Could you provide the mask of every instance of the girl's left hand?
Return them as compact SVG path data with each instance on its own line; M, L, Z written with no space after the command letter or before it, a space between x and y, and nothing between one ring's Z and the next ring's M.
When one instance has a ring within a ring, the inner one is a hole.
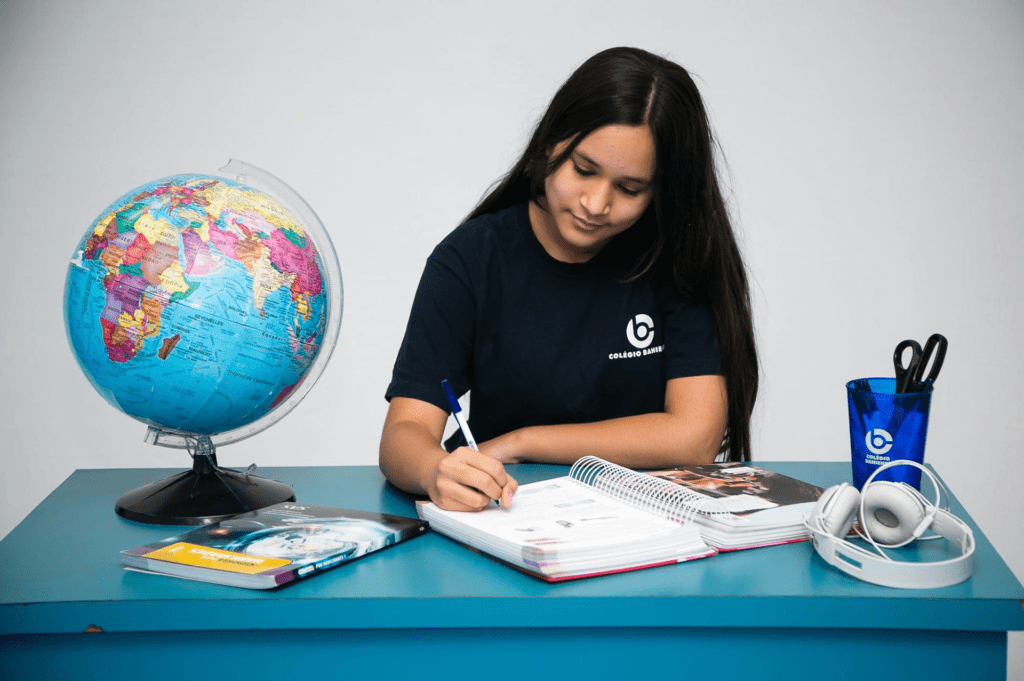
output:
M479 444L479 451L503 464L509 464L520 463L524 461L523 434L521 429L494 438Z

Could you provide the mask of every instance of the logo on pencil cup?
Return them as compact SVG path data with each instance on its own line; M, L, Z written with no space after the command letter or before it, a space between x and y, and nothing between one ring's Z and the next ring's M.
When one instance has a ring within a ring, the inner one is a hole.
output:
M630 319L627 325L627 337L630 343L635 347L639 349L643 349L648 347L652 343L654 331L653 319L649 316L645 314L638 314L634 319Z
M869 451L877 455L885 454L893 447L893 439L891 434L882 428L875 428L867 432L865 436L865 444Z

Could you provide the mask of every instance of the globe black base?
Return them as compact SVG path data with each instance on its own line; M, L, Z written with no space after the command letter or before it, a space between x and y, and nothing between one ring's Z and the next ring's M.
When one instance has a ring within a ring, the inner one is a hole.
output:
M210 524L243 513L286 501L296 501L292 487L285 483L217 466L215 455L195 455L193 469L130 490L120 497L115 506L116 513L124 518L143 523L167 525L199 525Z

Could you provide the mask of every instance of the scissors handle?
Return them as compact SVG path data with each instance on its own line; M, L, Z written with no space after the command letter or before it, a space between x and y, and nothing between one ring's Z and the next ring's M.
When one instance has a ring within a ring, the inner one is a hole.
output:
M942 335L937 333L930 336L926 343L914 376L912 380L915 386L915 391L922 391L933 384L937 378L943 363L948 345L947 339ZM927 377L924 376L925 369L931 361L931 368L928 372Z
M909 391L915 375L922 364L922 348L917 341L909 339L901 342L896 346L893 358L896 377L896 393L904 393ZM908 347L912 351L909 363L904 364L903 359L905 351Z

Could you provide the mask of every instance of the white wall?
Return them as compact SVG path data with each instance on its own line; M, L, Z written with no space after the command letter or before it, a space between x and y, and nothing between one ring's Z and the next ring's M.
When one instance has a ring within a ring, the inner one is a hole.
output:
M751 267L764 372L755 425L755 454L762 460L847 460L849 452L844 382L857 376L889 374L892 348L900 339L942 331L952 343L934 400L927 455L1017 574L1024 577L1020 399L1024 239L1024 5L1015 1L915 2L521 2L498 5L470 2L9 2L0 4L0 349L3 353L0 397L1 537L77 467L186 467L185 454L143 444L144 427L118 413L95 394L71 357L62 325L62 294L66 263L83 232L109 202L142 182L180 172L214 171L232 157L246 160L286 180L319 212L339 251L346 291L342 338L321 380L294 413L260 436L220 450L226 465L375 464L387 382L423 259L515 157L555 88L586 56L611 45L632 44L664 54L690 68L701 85L727 158L732 203ZM1011 674L1024 674L1020 636L1012 637Z

